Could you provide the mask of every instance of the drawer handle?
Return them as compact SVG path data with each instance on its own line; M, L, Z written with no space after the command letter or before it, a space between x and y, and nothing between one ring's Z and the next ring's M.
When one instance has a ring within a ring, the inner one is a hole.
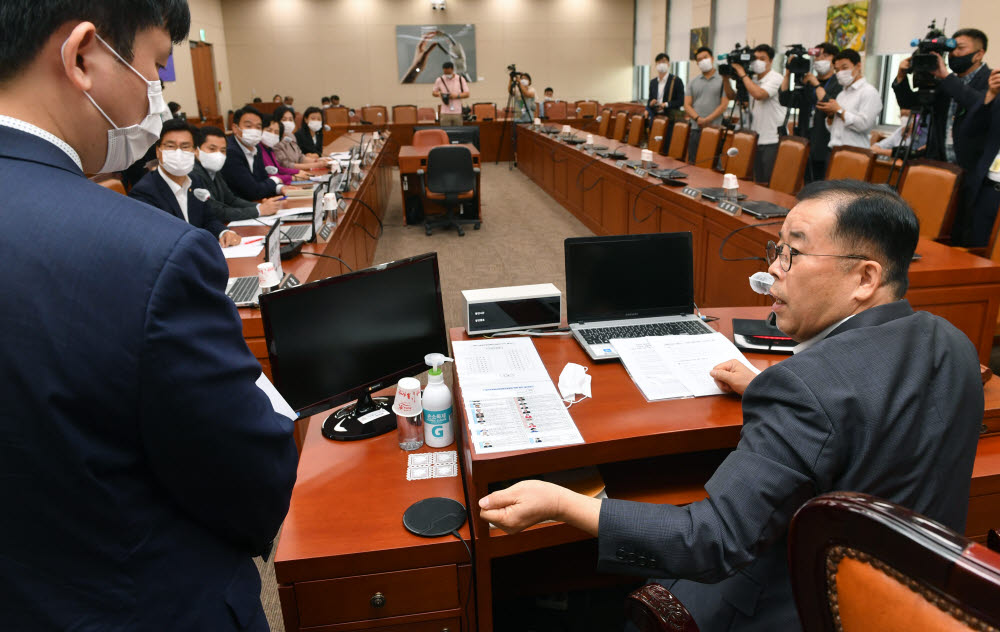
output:
M385 606L386 602L386 597L380 592L378 592L370 598L370 605L374 608L381 608Z

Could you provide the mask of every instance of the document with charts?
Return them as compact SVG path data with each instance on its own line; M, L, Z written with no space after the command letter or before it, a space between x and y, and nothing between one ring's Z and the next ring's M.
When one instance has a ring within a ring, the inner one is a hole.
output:
M472 444L477 454L482 454L543 448L580 443L584 441L530 339L529 338L458 341L452 343L456 369L461 386Z
M760 373L723 334L717 332L708 334L664 336L610 340L627 370L647 401L723 394L709 373L714 366L731 359L736 359L756 373Z

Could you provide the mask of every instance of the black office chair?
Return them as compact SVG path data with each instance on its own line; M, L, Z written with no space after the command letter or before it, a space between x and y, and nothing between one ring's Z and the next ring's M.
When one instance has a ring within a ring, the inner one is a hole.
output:
M425 218L424 225L427 236L432 235L432 229L436 227L456 227L459 236L464 236L463 224L473 224L477 231L480 227L480 219L463 219L457 216L455 209L465 201L473 200L477 194L476 187L476 176L481 170L474 167L471 153L468 148L459 146L439 146L431 149L428 155L426 169L417 170L424 198L442 203L447 209L446 213L430 218Z

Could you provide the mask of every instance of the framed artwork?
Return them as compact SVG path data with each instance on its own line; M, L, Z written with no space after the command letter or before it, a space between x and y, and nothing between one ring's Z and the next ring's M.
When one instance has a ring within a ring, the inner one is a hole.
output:
M449 25L396 25L397 55L400 83L433 83L440 74L443 62L450 61L454 64L456 74L463 76L467 82L474 82L477 76L476 69L475 26L471 24L453 24Z
M869 4L868 0L860 0L860 1L828 7L827 12L826 41L830 42L842 49L849 48L858 51L864 51L866 43L866 35Z
M703 27L693 28L690 31L690 48L689 59L694 60L698 49L702 47L710 47L709 29L708 25Z

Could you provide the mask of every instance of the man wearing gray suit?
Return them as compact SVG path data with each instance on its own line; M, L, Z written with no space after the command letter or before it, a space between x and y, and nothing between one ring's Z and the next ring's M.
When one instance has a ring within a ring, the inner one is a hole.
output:
M707 482L708 499L682 507L589 498L541 481L526 481L481 499L482 517L512 533L545 519L563 520L598 537L600 570L659 578L689 608L701 630L799 630L787 566L787 528L794 513L807 499L832 490L863 491L911 508L960 532L964 530L972 466L984 405L976 351L966 336L942 318L913 310L905 299L908 266L918 240L918 222L909 207L892 190L856 181L820 181L807 186L782 226L778 244L768 243L769 271L776 279L771 291L778 326L800 343L795 355L755 376L734 360L717 366L711 373L723 389L741 394L744 423L739 444Z

